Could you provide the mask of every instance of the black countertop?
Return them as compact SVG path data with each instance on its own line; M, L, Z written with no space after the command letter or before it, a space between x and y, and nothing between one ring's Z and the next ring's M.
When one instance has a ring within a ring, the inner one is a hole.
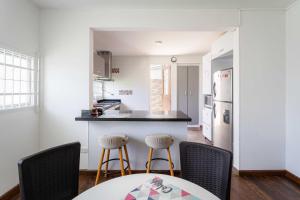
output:
M106 110L103 115L97 117L91 116L86 116L76 117L75 120L78 121L183 121L187 122L191 121L191 118L182 112L180 111L160 112L139 111L135 110L133 111L129 110L125 111L113 110Z

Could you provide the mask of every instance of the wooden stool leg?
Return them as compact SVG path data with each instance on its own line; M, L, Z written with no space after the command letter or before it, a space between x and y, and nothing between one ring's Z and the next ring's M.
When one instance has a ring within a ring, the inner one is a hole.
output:
M110 149L108 149L107 152L106 159L105 172L105 177L107 177L109 163Z
M128 154L127 147L128 146L124 145L124 149L126 158L128 165L128 170L129 176L131 174L131 170L129 158Z
M173 176L174 176L174 174L172 166L172 161L171 156L170 149L169 146L167 149L168 155L169 167L170 171L170 175Z
M153 148L149 148L148 161L147 169L146 173L150 173L151 163L153 151Z
M98 166L98 169L96 179L95 184L96 186L99 182L101 174L101 170L104 156L105 152L105 148L102 148L102 151Z
M119 151L119 158L120 162L121 174L123 177L125 175L124 168L123 157L122 153L122 149L120 146Z

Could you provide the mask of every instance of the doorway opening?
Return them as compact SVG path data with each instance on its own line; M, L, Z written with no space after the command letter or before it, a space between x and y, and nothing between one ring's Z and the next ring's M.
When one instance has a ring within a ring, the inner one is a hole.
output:
M152 64L151 66L150 64L150 111L155 112L162 111L167 112L171 111L171 66L169 65Z

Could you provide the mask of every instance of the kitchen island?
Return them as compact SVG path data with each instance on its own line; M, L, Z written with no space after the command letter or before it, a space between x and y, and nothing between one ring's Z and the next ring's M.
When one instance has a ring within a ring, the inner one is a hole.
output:
M98 138L102 135L116 135L125 134L129 137L129 141L127 145L131 167L134 170L145 170L145 165L147 158L148 148L145 143L145 139L146 135L155 134L168 134L174 136L174 143L171 147L171 153L174 164L174 170L180 170L179 144L180 142L186 140L187 134L187 122L191 121L190 117L180 111L160 112L138 111L128 111L108 110L102 115L97 117L89 116L83 116L74 118L77 121L84 121L88 122L88 166L89 170L93 170L97 169L101 148L98 142ZM158 170L168 170L168 163L163 161L153 161L151 169ZM166 158L167 154L165 150L159 150L153 152L153 157L162 157ZM110 162L110 169L119 169L119 162ZM111 151L111 158L118 158L118 151L116 150Z

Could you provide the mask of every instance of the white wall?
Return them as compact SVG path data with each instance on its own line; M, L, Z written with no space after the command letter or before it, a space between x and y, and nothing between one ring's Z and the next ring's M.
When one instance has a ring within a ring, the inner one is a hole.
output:
M38 151L39 146L38 143L39 138L38 133L38 113L32 108L12 111L0 111L0 125L1 129L0 140L0 196L18 183L18 178L17 163L20 158ZM38 21L39 13L37 8L31 3L24 0L0 0L0 47L4 47L28 54L33 54L38 51L39 31L39 19Z
M240 38L239 44L240 50L239 93L240 124L239 131L240 141L239 146L240 150L239 159L240 169L283 169L285 165L285 99L284 95L285 91L285 12L280 10L241 11L240 17L237 11L210 11L204 10L178 11L144 11L104 11L90 10L43 10L41 14L41 37L44 73L44 102L41 118L41 147L43 148L70 141L79 140L83 145L87 145L87 122L74 122L74 117L79 115L81 109L89 108L90 84L89 45L90 27L102 29L122 30L126 29L139 30L149 29L154 30L221 30L227 27L237 27L241 16Z
M172 110L177 110L177 64L171 63L170 58L173 56L113 56L113 67L121 69L119 74L113 74L113 80L115 81L104 82L105 89L104 98L114 98L121 99L126 109L139 110L149 110L150 90L150 64L162 64L171 65L171 98ZM199 69L201 72L201 63L202 55L193 55L191 56L177 56L177 63L188 63L193 64L197 63L199 65ZM133 95L118 95L118 90L133 90ZM199 75L199 86L202 90L202 76ZM202 100L201 98L199 103L201 106L202 111ZM200 97L203 98L201 90L199 92ZM200 121L202 121L202 115L200 115Z
M240 122L239 126L240 150L240 169L244 170L285 169L285 67L285 11L275 10L263 10L257 11L253 10L251 11L241 11L240 42L240 74L239 79L240 83L239 87L240 99Z
M240 75L239 77L240 71L240 60L239 51L240 53L239 44L239 29L235 29L237 30L234 32L234 36L233 53L234 51L233 58L233 76L234 74L233 83L233 90L234 94L233 99L233 156L233 165L236 169L240 169L240 141L239 137L240 133L239 130L240 130L239 126L240 122L240 117L239 113L240 105L239 106L240 100L239 102L240 95L239 91L240 85Z
M300 94L299 89L300 81L299 77L300 71L300 62L299 58L300 46L300 28L299 24L300 20L300 1L297 1L293 6L288 9L287 14L286 38L287 46L287 54L286 89L286 169L291 172L300 177L300 157L299 155L300 149L299 145L300 141L300 125L299 121L300 105L299 106L300 98Z
M221 11L219 10L202 11L192 10L187 11L179 10L175 11L167 10L156 10L151 11L139 10L132 11L108 10L104 11L98 10L50 10L42 10L40 22L41 28L41 48L43 71L43 102L41 114L41 136L40 140L41 148L44 148L71 141L79 140L83 146L87 146L87 135L88 127L86 122L75 122L74 117L80 115L80 110L89 108L91 85L89 65L90 57L89 53L90 37L90 28L129 30L127 29L143 30L147 29L158 30L207 30L224 30L225 27L230 27L237 26L239 21L238 11L234 10ZM82 168L86 167L86 156L82 154Z
M240 137L240 169L281 169L285 167L285 151L286 149L286 165L287 169L299 176L299 161L297 156L299 139L298 110L299 95L296 95L298 80L297 76L299 61L297 60L299 27L297 23L299 19L299 4L295 4L287 13L287 52L285 52L285 12L280 10L266 11L241 11L240 41ZM41 132L40 145L44 148L71 141L78 140L87 146L87 123L74 121L74 117L80 114L80 110L89 107L90 82L89 57L89 28L118 29L188 30L204 30L208 31L221 30L239 25L239 12L235 10L205 10L147 11L143 10L129 11L104 11L92 10L42 10L41 15L41 41L43 73L42 111L40 128ZM0 143L0 194L17 184L17 171L16 164L18 159L23 156L35 152L38 148L38 115L31 108L16 112L12 111L0 113L0 126L2 131ZM0 0L0 45L28 53L38 52L38 21L39 13L37 8L27 1L9 0ZM287 65L286 82L284 77L285 53L287 53ZM287 117L286 129L287 133L285 149L285 112ZM285 82L286 84L286 113L285 110ZM12 123L19 126L11 126Z
M112 77L114 81L104 82L104 87L105 91L104 94L104 98L110 98L121 99L123 104L121 109L142 110L149 110L150 100L150 64L163 64L161 63L151 63L151 62L149 57L135 56L113 56L113 67L121 69L119 74L113 74ZM132 95L119 95L119 90L131 90L133 91ZM112 93L113 95L109 94Z

